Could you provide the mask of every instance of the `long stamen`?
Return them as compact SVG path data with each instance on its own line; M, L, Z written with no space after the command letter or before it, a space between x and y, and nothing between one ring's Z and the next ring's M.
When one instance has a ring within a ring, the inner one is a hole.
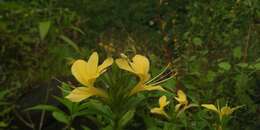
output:
M175 71L170 71L168 72L162 76L157 79L153 81L155 83L160 81L164 79L166 78L164 77L167 77L173 73ZM176 74L173 75L169 77L172 77L176 75ZM150 81L150 83L151 83L151 82ZM152 82L152 84L153 84L153 83Z
M152 84L149 85L154 86L162 83L172 78L172 76L170 77L165 79L158 82L156 82Z
M169 68L170 64L168 64L164 69L163 71L153 78L147 82L145 83L148 84L155 80L159 77Z

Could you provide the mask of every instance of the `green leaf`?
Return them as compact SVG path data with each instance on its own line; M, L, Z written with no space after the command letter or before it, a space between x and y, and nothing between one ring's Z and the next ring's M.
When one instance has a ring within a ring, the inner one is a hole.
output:
M256 69L255 64L252 64L247 67L250 69Z
M35 110L41 110L52 111L53 112L62 111L58 108L50 105L39 105L29 108L27 108L26 111Z
M216 73L212 71L208 71L207 76L207 80L211 82L212 81L215 79L216 75Z
M75 26L71 26L70 28L84 35L85 35L85 32L79 28Z
M228 62L222 62L217 65L222 69L226 70L226 71L230 70L231 66Z
M43 21L45 22L40 22L38 26L39 27L39 31L41 40L45 40L44 39L48 33L51 25L51 22L49 21Z
M147 115L143 114L142 117L146 127L147 127L148 130L158 130L157 123L154 118L151 117Z
M236 58L240 59L242 56L241 47L237 47L233 49L233 56Z
M59 88L62 92L62 96L65 97L70 93L71 89L71 88L70 84L68 84L64 82L62 82L61 86L58 86Z
M54 98L64 105L64 107L65 105L67 109L72 113L74 112L74 105L76 107L78 103L72 102L69 100L65 98L61 98L56 96L54 96Z
M11 106L8 107L0 111L0 117L1 117L9 113L13 110L13 107Z
M260 70L260 63L256 63L254 66L256 70Z
M7 127L9 125L3 121L0 121L0 128Z
M72 119L73 119L80 116L87 116L92 115L97 113L95 111L86 109L87 110L78 111L74 113L71 115ZM97 115L99 115L98 113Z
M109 120L113 119L113 113L108 106L104 105L98 101L94 100L90 100L89 103L88 110L92 110L90 111L94 113L93 114L101 115L105 118Z
M174 78L172 78L168 80L164 83L162 85L164 88L172 90L170 89L173 89L176 85L176 79Z
M248 63L239 63L236 65L242 68L248 67L249 66Z
M79 111L86 109L92 105L90 102L85 102L81 104L80 104L78 108L78 112Z
M53 112L52 114L55 119L60 122L67 124L71 123L70 122L69 116L67 115L63 112Z
M81 52L80 49L76 43L74 42L69 38L63 35L60 35L60 38L64 41L74 49L78 52L80 53Z
M0 101L0 106L3 105L8 105L12 103L6 101L4 102L5 101ZM1 99L0 98L0 100L1 100Z
M91 130L91 129L85 126L82 126L83 130Z
M196 17L191 17L190 19L191 23L194 23L192 24L196 23L197 19L196 21Z
M6 95L11 91L9 90L1 90L0 93L0 100L3 100Z
M107 126L101 129L102 130L114 130L112 126L110 125Z
M93 104L90 102L86 102L84 103L83 103L79 105L75 108L76 110L77 111L73 113L72 117L74 118L80 116L84 116L96 114L99 115L103 115L100 113L104 113L100 111L94 107L93 108ZM110 118L109 116L108 118Z
M202 45L202 41L201 38L197 37L196 37L192 39L193 43L197 46L201 46Z
M123 128L134 116L135 112L134 108L133 110L130 110L124 114L124 116L120 119L118 124L120 128Z

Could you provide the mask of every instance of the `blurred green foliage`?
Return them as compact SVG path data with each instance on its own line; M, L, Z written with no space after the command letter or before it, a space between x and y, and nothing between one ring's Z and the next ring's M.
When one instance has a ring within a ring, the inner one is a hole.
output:
M74 1L68 0L0 0L0 91L10 90L15 91L8 96L13 102L17 97L11 95L19 95L26 91L28 86L37 81L47 80L54 76L61 76L70 74L68 63L75 58L83 58L88 55L90 50L96 50L113 55L117 55L123 52L130 54L141 53L149 56L154 65L154 71L163 64L171 62L178 73L175 81L168 85L174 87L184 89L192 100L199 103L206 102L213 103L218 99L222 102L227 101L230 103L240 105L246 105L241 112L237 114L239 118L234 118L231 123L231 129L255 129L260 120L259 110L260 60L260 0L220 0L216 1L198 0L103 0L96 1L86 0L78 0ZM149 124L145 125L149 125L150 117L141 117Z

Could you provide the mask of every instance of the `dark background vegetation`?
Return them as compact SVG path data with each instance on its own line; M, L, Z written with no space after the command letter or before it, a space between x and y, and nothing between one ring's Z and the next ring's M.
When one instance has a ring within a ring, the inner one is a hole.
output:
M13 119L12 109L16 106L15 102L35 84L59 77L70 75L70 65L74 59L87 57L92 51L98 51L102 57L109 55L116 57L121 53L132 55L138 53L148 56L156 67L172 62L179 74L176 81L176 87L182 88L187 91L191 98L197 99L199 103L204 102L214 102L217 98L235 105L245 105L232 121L232 129L251 130L256 129L260 121L259 109L260 97L260 29L260 0L254 0L73 0L0 0L0 114L0 127L7 127ZM40 34L47 31L46 35Z

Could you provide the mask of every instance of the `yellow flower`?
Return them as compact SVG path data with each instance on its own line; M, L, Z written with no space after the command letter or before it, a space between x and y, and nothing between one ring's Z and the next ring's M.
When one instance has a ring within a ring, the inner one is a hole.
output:
M184 92L182 90L178 90L177 93L177 97L174 98L180 103L175 106L175 111L180 111L178 110L182 107L184 107L188 105L188 101L186 96Z
M179 102L175 107L175 111L178 112L177 117L183 112L187 109L191 107L194 107L199 105L193 104L189 104L188 100L187 99L186 95L182 90L178 90L177 93L177 97L174 98Z
M95 95L95 96L99 96L105 98L107 98L107 95L105 91L101 89L94 87L94 83L96 79L97 78L108 69L105 69L111 65L112 65L113 61L113 59L112 58L108 58L100 65L98 65L98 53L94 51L87 62L83 60L76 60L73 64L71 68L72 74L84 87L79 87L74 89L66 98L74 102L79 102L85 99Z
M206 108L215 112L219 115L220 120L222 120L223 116L228 116L232 114L233 112L243 106L239 106L232 108L228 106L227 105L221 108L218 106L216 107L215 105L211 104L202 104L201 106Z
M165 91L161 86L157 85L155 85L159 83L149 84L148 83L152 81L147 81L150 79L149 68L150 70L150 65L149 60L144 56L140 55L136 55L132 58L132 62L125 56L122 58L116 59L116 63L118 66L118 67L122 69L130 72L135 74L139 77L140 81L137 84L130 92L130 96L135 94L141 91L149 91L156 90Z
M152 108L150 111L152 113L162 115L166 117L166 118L170 118L169 117L165 111L164 112L164 107L168 105L169 104L169 100L168 102L166 96L161 96L159 99L159 107Z

